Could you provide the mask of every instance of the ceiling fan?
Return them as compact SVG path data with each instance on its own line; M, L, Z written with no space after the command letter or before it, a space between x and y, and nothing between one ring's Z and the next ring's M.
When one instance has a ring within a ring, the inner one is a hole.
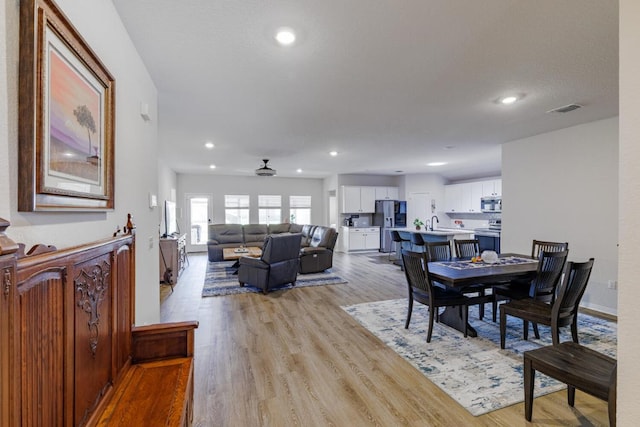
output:
M255 174L258 176L272 176L276 175L276 170L271 168L267 166L269 159L263 159L264 164L262 167L255 170Z

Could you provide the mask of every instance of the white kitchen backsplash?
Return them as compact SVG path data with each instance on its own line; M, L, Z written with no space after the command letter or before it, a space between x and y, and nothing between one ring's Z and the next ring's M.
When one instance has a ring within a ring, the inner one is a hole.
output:
M442 227L446 227L457 228L461 226L455 222L458 221L462 223L464 229L487 228L489 227L488 219L467 219L453 218L449 218L449 222L445 225L441 219L439 226Z

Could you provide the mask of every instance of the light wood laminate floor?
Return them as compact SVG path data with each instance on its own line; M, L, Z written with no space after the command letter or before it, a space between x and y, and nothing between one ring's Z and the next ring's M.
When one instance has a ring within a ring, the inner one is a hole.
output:
M167 285L161 288L161 321L199 320L200 325L196 332L195 399L194 426L526 426L587 426L608 424L607 403L577 391L575 410L567 406L565 390L535 399L532 424L524 420L524 403L474 417L403 359L363 328L339 307L345 305L406 297L406 282L400 268L388 262L386 253L335 254L333 271L347 280L349 284L301 288L276 292L202 298L201 292L207 261L205 254L189 254L190 264L182 274L173 294Z

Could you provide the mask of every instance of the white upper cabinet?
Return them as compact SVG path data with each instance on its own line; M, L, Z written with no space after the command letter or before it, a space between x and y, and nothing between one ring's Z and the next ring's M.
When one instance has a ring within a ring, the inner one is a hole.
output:
M360 187L361 191L360 198L361 208L360 212L367 213L375 213L375 199L376 201L375 192L375 187Z
M376 196L375 187L342 186L342 191L342 213L375 213L375 204Z
M454 213L481 213L481 198L491 196L501 196L501 179L495 180L479 181L475 182L445 185L445 211Z
M445 212L460 212L461 207L462 189L462 184L453 184L445 186Z
M482 196L484 197L497 196L501 196L501 184L502 182L500 178L496 180L482 181Z
M468 212L475 213L481 212L481 199L483 196L483 191L484 187L483 182L474 182L469 185L470 189L470 193L469 208Z
M399 192L397 187L375 187L375 200L398 200L399 196Z
M361 208L360 199L360 187L352 187L344 186L342 194L343 196L342 213L356 213L360 212Z
M500 179L496 180L494 180L494 191L496 196L501 196L502 194L502 180Z

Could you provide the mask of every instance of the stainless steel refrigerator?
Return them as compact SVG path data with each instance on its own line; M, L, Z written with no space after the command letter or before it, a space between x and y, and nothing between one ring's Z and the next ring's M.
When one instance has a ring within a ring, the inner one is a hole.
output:
M389 252L393 250L393 242L391 238L391 228L402 228L406 227L406 201L388 200L377 200L375 203L375 212L373 218L373 226L380 226L380 252Z

